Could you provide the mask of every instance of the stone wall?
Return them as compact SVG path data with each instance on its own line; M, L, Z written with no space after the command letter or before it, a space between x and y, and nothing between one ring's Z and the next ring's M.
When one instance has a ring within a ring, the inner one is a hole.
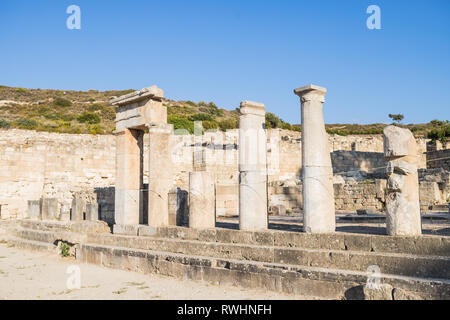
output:
M75 135L40 132L13 129L0 131L0 203L3 217L23 217L27 213L27 200L37 200L43 197L59 199L60 203L70 208L72 199L76 195L84 197L87 202L98 202L102 218L112 223L114 213L115 153L115 137L111 135ZM176 145L171 155L178 158L177 173L172 186L187 192L189 172L193 170L193 151L201 152L208 171L214 172L216 177L216 211L218 215L231 215L238 214L238 154L237 150L238 130L218 134L206 133L199 143L195 143L193 136L187 135L175 135ZM363 171L371 172L383 165L379 154L383 153L383 139L381 135L369 135L365 136L329 136L332 152L334 172ZM269 182L282 181L301 178L301 133L275 129L268 132L268 154ZM144 135L144 190L148 180L148 135ZM419 139L418 144L421 151L425 151L425 140ZM293 205L299 199L296 195L293 200L287 200ZM425 160L420 164L425 166Z
M450 171L450 148L448 149L429 150L427 153L427 168L431 169L440 168L444 169L445 170Z

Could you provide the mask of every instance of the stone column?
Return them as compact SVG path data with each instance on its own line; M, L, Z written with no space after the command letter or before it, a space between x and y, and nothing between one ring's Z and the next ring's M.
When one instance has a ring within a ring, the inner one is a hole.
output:
M148 215L148 225L154 227L165 226L169 226L168 195L170 190L173 186L173 170L171 154L171 137L173 133L173 126L165 123L152 123L148 125L149 131L149 168Z
M266 155L267 142L265 124L265 106L260 103L248 101L243 101L240 105L239 130L239 226L241 230L262 230L268 228L267 199L267 178Z
M335 213L334 200L333 177L328 136L325 130L322 105L325 101L326 89L315 85L309 85L294 90L294 93L300 97L301 103L302 141L302 168L304 232L313 233L326 233L335 231Z
M421 221L419 197L419 186L417 169L418 165L417 147L415 139L411 131L395 126L388 126L383 130L384 138L384 149L385 159L387 163L386 174L388 178L386 196L386 208L387 212L386 227L388 235L399 236L413 236L421 234Z
M115 196L115 224L124 225L138 225L140 222L141 198L142 177L141 154L141 150L143 146L143 133L139 130L127 129L123 129L115 133L116 137L116 173Z

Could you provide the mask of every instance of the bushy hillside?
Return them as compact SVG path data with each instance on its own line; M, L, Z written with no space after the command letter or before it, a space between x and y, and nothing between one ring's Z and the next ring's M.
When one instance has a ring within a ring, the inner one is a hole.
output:
M135 90L109 91L101 92L96 90L82 91L38 89L29 89L0 86L0 128L17 128L51 132L72 133L109 134L114 130L115 110L110 103L110 97L124 95ZM175 101L166 99L162 102L168 107L168 122L174 124L175 129L183 128L193 133L194 121L202 121L204 129L215 129L225 131L229 129L237 128L239 114L237 110L228 110L220 108L212 102ZM426 124L418 124L398 125L409 129L417 136L429 137L436 140L446 141L450 136L450 125L448 121L434 120ZM363 134L380 134L387 124L372 124L368 125L350 124L329 124L325 126L329 133L342 135ZM285 122L269 111L266 115L266 127L271 128L280 128L297 131L301 131L302 126Z

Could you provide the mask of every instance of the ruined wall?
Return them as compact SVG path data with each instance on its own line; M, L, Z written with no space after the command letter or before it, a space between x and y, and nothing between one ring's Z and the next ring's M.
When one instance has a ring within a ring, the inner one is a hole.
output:
M21 130L0 130L0 203L7 204L6 210L2 212L12 217L21 216L26 212L27 200L38 200L41 196L58 198L62 202L70 206L74 192L92 191L114 185L115 165L114 136L106 136L76 135L40 132Z
M110 135L76 135L39 132L13 129L0 131L0 204L8 204L2 207L2 216L25 216L27 208L27 200L37 200L43 197L56 197L63 204L69 207L75 194L85 197L88 202L98 201L102 217L110 222L114 215L115 147L115 137ZM188 176L193 167L193 150L202 151L207 170L215 173L216 179L217 206L216 210L219 215L229 215L238 214L238 154L237 150L238 130L232 130L221 135L206 133L200 144L195 145L193 136L179 135L173 137L177 143L172 155L181 159L177 164L177 173L172 185L183 191L188 191ZM383 151L383 139L381 135L368 135L366 136L330 136L334 172L343 172L357 170L369 171L382 165L379 156ZM277 129L268 131L268 156L269 182L299 178L301 174L301 133ZM144 135L144 184L148 184L148 135ZM419 149L425 152L425 140L418 140ZM290 200L293 206L299 195ZM423 168L426 161L422 161Z
M450 149L447 149L443 150L439 150L427 153L427 168L431 169L438 168L442 168L445 170L450 171Z

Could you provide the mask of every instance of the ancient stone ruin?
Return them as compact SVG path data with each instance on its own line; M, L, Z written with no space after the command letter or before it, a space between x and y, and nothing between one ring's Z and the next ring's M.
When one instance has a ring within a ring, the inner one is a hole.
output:
M386 191L387 225L387 233L390 235L419 235L422 233L421 226L420 205L419 198L419 186L417 168L417 149L416 142L412 134L409 130L400 128L395 126L389 126L384 129L385 149L385 155L387 163L386 171L388 178Z
M327 89L311 84L293 90L300 97L302 133L266 129L265 124L266 106L260 102L242 101L239 110L239 129L226 132L205 132L196 124L193 136L176 130L168 123L163 91L155 85L111 100L116 107L116 129L113 137L73 137L48 135L41 139L40 133L11 132L31 135L18 148L0 149L8 158L9 167L15 155L25 161L16 177L7 176L0 184L5 196L1 200L0 239L20 248L58 252L62 245L70 245L78 262L99 264L108 267L196 280L330 299L450 299L450 238L448 209L441 211L450 195L450 176L447 168L436 168L437 158L426 152L430 142L414 138L411 132L398 126L386 126L383 136L343 137L328 135L325 129L323 107ZM58 171L61 156L65 159L63 172ZM1 133L7 142L10 132ZM28 158L45 154L45 159ZM434 167L427 167L429 157ZM37 173L38 166L45 168Z

